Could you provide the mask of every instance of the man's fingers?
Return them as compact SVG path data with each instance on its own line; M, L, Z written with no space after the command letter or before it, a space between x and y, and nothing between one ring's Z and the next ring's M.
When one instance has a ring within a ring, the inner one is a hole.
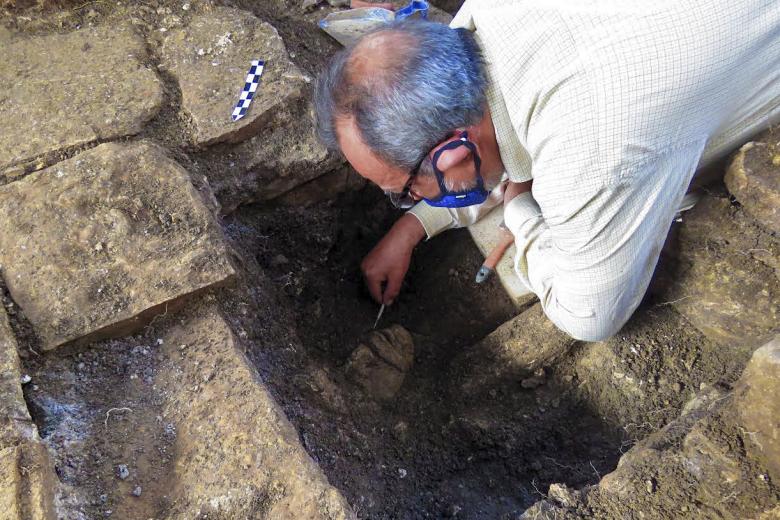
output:
M373 299L378 303L382 303L383 299L382 285L385 280L385 278L381 276L373 275L366 274L365 277L367 286L370 293Z
M388 305L392 304L400 292L401 285L403 281L403 276L396 275L388 277L388 281L387 286L384 292L382 303Z

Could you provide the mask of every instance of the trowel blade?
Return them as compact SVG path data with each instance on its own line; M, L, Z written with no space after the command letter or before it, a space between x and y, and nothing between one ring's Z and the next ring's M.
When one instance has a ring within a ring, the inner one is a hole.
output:
M379 311L372 329L376 329L376 328L381 317L385 309L385 304L382 304Z

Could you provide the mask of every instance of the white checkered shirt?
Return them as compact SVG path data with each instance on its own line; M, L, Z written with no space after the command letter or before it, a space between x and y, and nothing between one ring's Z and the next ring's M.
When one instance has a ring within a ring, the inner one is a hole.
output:
M504 210L505 222L516 237L515 270L523 282L538 295L548 317L562 329L578 339L594 341L611 336L625 323L644 295L672 220L697 167L720 157L780 117L780 1L771 0L467 0L451 25L475 31L488 62L491 87L488 98L503 162L511 181L533 180L532 192L517 197ZM420 203L410 211L421 220L429 237L446 229L470 224L502 200L499 187L484 206L450 211Z

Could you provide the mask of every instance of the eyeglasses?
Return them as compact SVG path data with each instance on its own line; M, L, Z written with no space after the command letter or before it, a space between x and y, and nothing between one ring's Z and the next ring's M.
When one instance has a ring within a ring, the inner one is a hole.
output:
M403 209L409 209L415 205L416 203L410 192L412 186L422 164L428 154L425 154L410 172L409 177L401 192L397 192L385 191L384 193L389 197L391 202L396 208Z

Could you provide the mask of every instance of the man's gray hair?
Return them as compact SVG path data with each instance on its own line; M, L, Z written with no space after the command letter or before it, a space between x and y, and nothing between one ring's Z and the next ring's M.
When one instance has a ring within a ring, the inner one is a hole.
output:
M339 150L335 126L338 119L352 116L364 142L375 154L394 166L410 170L437 144L448 137L454 129L474 125L482 119L486 101L486 78L484 60L473 35L467 30L450 28L438 23L412 20L388 24L364 37L354 45L339 52L318 79L315 90L315 106L319 138L330 149ZM367 39L391 35L392 32L401 36L392 47L383 46L381 55L359 56L372 52L360 47Z

